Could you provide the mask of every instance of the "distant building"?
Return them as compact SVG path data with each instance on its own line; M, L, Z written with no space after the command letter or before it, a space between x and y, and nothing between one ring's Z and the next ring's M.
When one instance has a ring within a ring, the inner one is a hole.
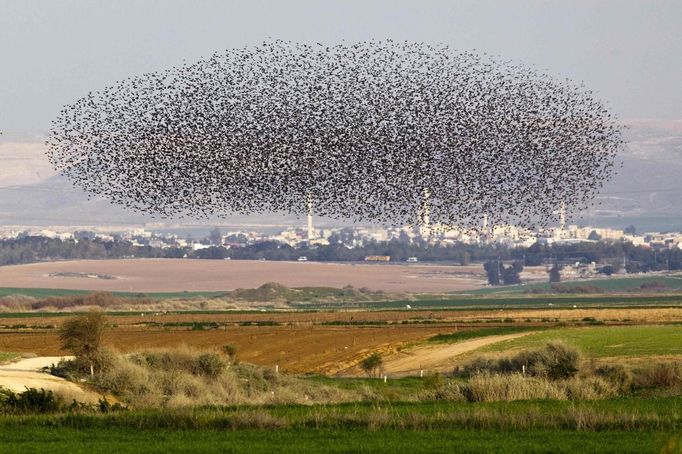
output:
M390 261L391 257L390 256L380 255L371 255L369 256L365 256L364 261L387 262Z

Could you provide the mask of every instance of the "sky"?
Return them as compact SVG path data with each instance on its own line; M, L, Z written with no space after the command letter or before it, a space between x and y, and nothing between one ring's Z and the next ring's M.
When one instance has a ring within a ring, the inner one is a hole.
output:
M44 132L63 105L132 75L168 68L225 49L253 45L269 39L332 43L387 39L443 43L458 49L472 49L528 64L554 75L583 82L621 118L682 119L682 1L596 0L534 1L530 0L468 1L252 1L237 2L198 0L129 1L121 0L0 0L0 130Z

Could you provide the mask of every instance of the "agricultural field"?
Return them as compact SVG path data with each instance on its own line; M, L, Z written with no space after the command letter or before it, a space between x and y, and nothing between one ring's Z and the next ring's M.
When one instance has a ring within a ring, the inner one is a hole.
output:
M608 292L628 292L640 290L644 287L655 284L660 290L679 291L682 287L682 277L679 273L669 274L663 274L644 276L636 275L624 277L619 276L615 276L608 278L604 277L586 280L571 280L555 284L568 291L578 288L588 286L593 290ZM483 295L490 294L535 292L550 293L552 289L552 285L547 282L533 282L520 285L510 286L492 287L468 291L466 293Z
M63 452L116 452L225 451L271 452L274 442L285 452L426 452L441 451L486 452L563 452L679 452L682 408L682 296L675 294L525 295L453 295L394 300L385 294L353 294L357 302L339 305L334 299L342 295L330 288L272 286L219 294L216 298L250 301L286 298L302 300L300 308L272 307L255 310L218 310L218 302L208 310L150 310L120 303L117 298L143 298L130 295L40 294L27 301L39 308L44 301L63 306L0 313L0 353L0 359L32 354L38 357L0 367L0 385L20 373L40 383L42 375L58 383L51 386L83 387L79 407L62 406L39 414L3 413L0 391L0 443L11 448L2 452ZM107 370L92 377L57 361L72 352L62 346L58 331L76 312L85 313L100 299L104 305L108 328L102 341L115 357ZM556 339L580 353L575 377L554 379L542 376L521 376L518 371L502 372L496 362L485 363L493 372L478 375L467 368L479 358L511 358L529 351L541 352ZM381 368L370 374L360 363L374 353L381 355ZM48 366L57 376L21 369L28 363ZM165 297L145 295L159 305L167 304ZM210 372L223 361L230 366L221 372ZM335 310L314 307L316 303L337 305ZM211 301L212 295L195 295L201 301ZM198 364L209 371L206 376L196 370ZM235 357L225 357L226 345ZM112 403L123 406L110 411Z
M456 266L417 264L354 264L237 260L137 259L121 259L117 260L81 260L39 263L0 267L0 286L18 288L38 288L79 289L92 291L143 292L206 292L225 291L240 288L254 288L268 282L277 282L289 287L311 287L328 286L340 288L349 285L359 288L365 287L375 291L398 292L448 292L481 288L486 281L482 266ZM538 277L546 278L545 270L537 270Z
M646 326L639 326L581 327L571 328L549 329L519 338L501 342L485 347L484 351L504 351L534 347L545 343L551 340L561 340L576 347L588 357L639 357L673 356L682 355L682 325L662 326Z
M4 453L34 452L81 453L106 453L114 447L117 452L230 452L234 451L271 452L274 444L282 452L433 452L472 452L547 453L550 446L553 453L595 452L620 453L679 452L680 440L679 399L641 399L638 403L623 399L579 403L543 401L488 404L406 403L342 404L322 407L282 405L243 410L235 408L189 411L139 411L100 415L77 415L0 416L0 440Z
M184 345L204 349L214 349L226 344L235 344L243 361L270 367L276 365L290 373L363 375L356 366L359 360L372 352L379 352L387 356L387 373L399 375L418 373L420 369L449 370L471 354L537 346L549 340L562 339L591 357L615 356L682 355L682 307L641 308L637 307L587 308L564 307L547 309L374 310L328 311L250 311L142 313L138 312L108 313L110 329L105 338L112 347L122 352ZM71 315L67 312L0 313L0 351L26 353L48 356L65 355L58 339L58 329Z

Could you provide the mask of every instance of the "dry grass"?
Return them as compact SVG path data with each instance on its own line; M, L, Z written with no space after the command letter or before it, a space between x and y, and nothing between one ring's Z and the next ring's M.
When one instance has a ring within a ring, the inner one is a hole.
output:
M447 381L435 389L424 393L424 397L440 400L475 402L487 402L547 399L558 400L591 400L602 399L616 396L618 392L617 388L607 381L597 377L576 377L566 380L549 380L545 378L524 376L520 374L491 374L483 373L474 375L465 382Z
M180 348L148 350L126 355L110 352L103 354L96 375L89 379L90 384L103 392L112 393L127 404L137 408L167 407L171 408L210 405L260 404L281 403L332 403L360 398L356 393L313 383L277 373L271 369L245 364L231 364L228 357L214 351L201 351L184 346ZM75 361L60 362L59 372L77 380L84 377L81 366Z

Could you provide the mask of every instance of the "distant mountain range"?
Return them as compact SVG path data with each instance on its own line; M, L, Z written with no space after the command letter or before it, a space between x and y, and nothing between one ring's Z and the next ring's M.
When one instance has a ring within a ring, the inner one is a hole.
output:
M682 121L667 121L640 120L631 123L626 133L628 145L620 157L623 165L616 176L605 185L598 200L599 205L579 219L568 220L582 224L621 227L632 224L640 230L682 230ZM0 224L19 225L124 225L169 222L126 210L103 199L89 199L87 195L74 187L64 178L51 172L37 142L32 147L25 144L8 143L11 138L3 137L4 143L0 143L0 164L7 164L0 167ZM200 225L254 225L258 226L291 225L302 225L302 221L293 216L274 215L234 216L227 219L214 219L201 222L180 219L169 221L177 224ZM341 221L317 220L319 225L342 225ZM29 184L19 184L22 179Z

